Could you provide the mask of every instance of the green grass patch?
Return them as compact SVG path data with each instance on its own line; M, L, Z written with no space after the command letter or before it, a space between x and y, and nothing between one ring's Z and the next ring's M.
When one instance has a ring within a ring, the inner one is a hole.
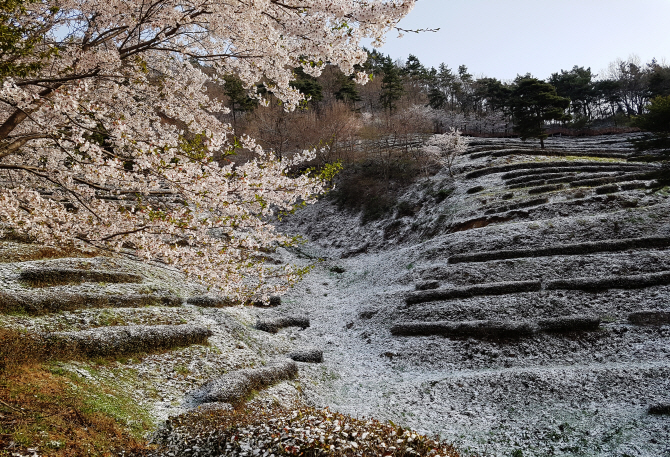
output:
M596 157L590 156L565 156L560 158L566 161L584 161L606 163L616 163L627 164L628 162L619 158Z
M38 448L41 456L77 456L81 455L102 456L118 455L118 451L139 451L146 448L143 437L154 425L149 415L114 382L102 384L74 373L66 367L50 363L34 363L21 365L9 371L0 371L0 456L27 455L29 448Z

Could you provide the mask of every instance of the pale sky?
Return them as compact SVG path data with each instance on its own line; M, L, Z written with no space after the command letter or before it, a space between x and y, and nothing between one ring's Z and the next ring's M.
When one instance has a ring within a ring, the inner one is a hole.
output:
M409 54L415 54L424 65L437 67L442 61L454 70L463 63L474 76L486 76L509 80L520 74L530 73L534 76L543 79L562 69L569 70L575 65L591 68L594 73L599 73L617 58L625 59L635 53L644 64L654 58L670 65L670 0L418 0L414 10L398 25L404 29L441 28L437 33L406 34L399 40L396 33L389 34L385 45L379 50L395 59L406 59Z

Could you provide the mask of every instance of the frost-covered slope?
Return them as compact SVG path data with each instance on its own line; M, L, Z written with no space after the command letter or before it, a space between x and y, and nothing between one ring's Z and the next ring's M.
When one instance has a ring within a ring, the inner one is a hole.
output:
M302 401L352 414L390 420L455 442L466 454L509 456L519 448L526 455L670 456L670 192L654 186L658 166L626 160L632 155L624 136L547 141L548 150L539 151L516 140L477 140L458 164L453 178L444 173L417 181L400 199L395 212L384 219L361 226L357 215L343 213L326 199L284 221L280 229L305 235L310 241L299 249L271 254L273 263L291 261L304 265L322 259L300 284L272 308L232 306L202 287L186 283L180 275L162 268L80 252L79 256L6 240L0 242L0 325L51 341L66 338L72 343L100 336L99 352L124 356L99 365L95 360L59 358L59 368L92 384L110 386L129 397L156 422L183 413L198 404L194 398L248 398L256 387L268 387L251 400L260 404L296 404ZM276 361L290 368L283 377L271 369ZM296 373L287 356L298 360Z
M581 139L548 139L546 151L538 151L516 140L478 140L461 160L454 180L442 174L416 183L401 199L413 214L360 226L355 216L343 214L326 201L287 220L283 227L311 238L302 253L325 259L273 312L309 312L312 326L295 334L296 343L324 348L324 366L305 368L315 382L305 384L305 393L314 404L331 406L346 413L383 417L456 442L460 448L486 455L510 455L518 448L526 455L670 455L670 416L649 414L649 408L670 403L670 208L668 189L652 190L657 166L631 161L625 136ZM437 293L414 292L415 284L438 281ZM425 329L422 336L401 336L407 323ZM576 318L589 318L596 326L580 327ZM563 323L547 330L547 321Z

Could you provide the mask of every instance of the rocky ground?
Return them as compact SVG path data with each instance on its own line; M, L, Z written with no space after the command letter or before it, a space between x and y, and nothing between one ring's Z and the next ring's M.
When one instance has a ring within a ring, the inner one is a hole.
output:
M281 229L306 236L308 243L292 251L278 250L275 260L317 267L274 308L222 307L225 302L166 268L83 253L65 253L7 240L0 242L0 302L6 311L0 324L49 341L97 341L95 357L117 356L111 364L85 359L56 362L59 368L94 383L116 385L146 411L156 427L165 419L208 404L226 410L228 402L251 400L251 404L328 407L353 416L385 419L455 443L465 455L545 455L670 456L670 380L670 189L656 186L658 165L634 161L625 136L548 140L544 152L517 140L477 139L457 164L453 178L444 172L411 185L388 218L360 225L358 215L344 213L326 199L282 222ZM140 340L139 352L126 349Z

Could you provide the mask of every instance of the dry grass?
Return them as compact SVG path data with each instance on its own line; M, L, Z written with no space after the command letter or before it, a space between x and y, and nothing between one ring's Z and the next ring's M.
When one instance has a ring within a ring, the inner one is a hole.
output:
M100 283L142 283L143 277L137 274L115 271L95 270L75 268L31 267L21 271L19 275L19 280L28 286L37 288L67 285L77 285L85 282Z
M154 427L150 417L127 393L109 383L102 384L79 375L53 362L60 354L46 350L39 340L14 330L0 328L0 457L10 456L14 453L29 453L32 449L45 456L118 455L122 450L128 455L164 455L163 451L145 442L143 435ZM206 445L223 449L229 445L236 449L244 442L262 449L271 449L277 455L334 456L459 456L454 448L393 424L370 420L362 420L325 410L302 408L296 410L250 407L241 402L236 410L217 409L192 412L171 420L159 435L157 445L168 445L171 451L181 452L197 444L202 437L212 437ZM96 370L92 364L87 370Z
M87 258L106 255L105 251L99 251L91 249L84 250L73 247L55 247L43 246L36 244L31 244L27 239L17 239L7 236L0 239L0 263L18 262L72 257L81 258Z
M26 364L43 362L50 358L53 360L59 358L58 351L50 353L47 349L45 341L26 332L4 328L0 328L0 374L13 371L19 367Z
M85 330L65 332L53 332L42 337L46 341L49 352L56 350L62 351L63 356L76 358L85 357L114 357L146 353L152 353L195 344L207 344L207 338L213 334L207 327L191 324L167 325L154 325L104 326Z
M144 423L133 431L100 402L100 398L114 398L115 404L131 408L133 403L119 396L119 392L102 387L89 385L82 379L63 371L44 364L30 363L0 372L0 456L22 455L32 449L42 456L76 456L85 455L110 456L119 450L139 452L146 448L138 430L152 425ZM132 413L127 411L129 418Z
M376 160L365 160L352 164L338 176L336 189L328 195L341 209L353 212L362 212L361 222L365 223L382 218L392 212L398 203L398 197L417 179L421 176L422 170L420 163L405 159L397 159L399 160L382 163Z
M165 325L131 328L124 326L99 327L82 332L56 332L45 336L7 328L0 328L0 373L10 371L25 364L72 360L78 361L94 359L112 361L128 355L141 356L148 354L163 353L177 347L182 347L194 344L207 344L206 340L210 334L209 330L189 325ZM105 331L110 331L106 336Z
M88 308L115 308L155 306L179 306L183 303L180 296L144 294L140 293L130 294L106 294L88 293L48 292L32 296L4 293L0 290L0 313L37 315Z
M134 401L112 386L104 386L76 375L57 366L51 361L64 358L77 358L75 354L65 354L53 347L47 348L43 340L19 331L8 329L0 329L0 457L22 454L32 449L44 456L116 455L116 450L132 450L138 452L146 448L142 435L153 425L147 414L136 405Z

